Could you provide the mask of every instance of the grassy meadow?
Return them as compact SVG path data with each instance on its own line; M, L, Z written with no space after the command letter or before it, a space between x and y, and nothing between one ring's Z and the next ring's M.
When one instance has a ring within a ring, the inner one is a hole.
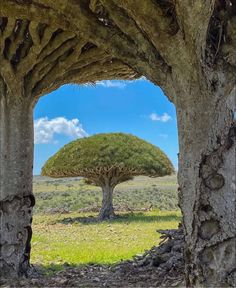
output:
M73 178L53 179L45 177L36 176L34 179L34 191L36 198L36 204L34 211L36 214L41 213L48 213L53 212L53 210L61 212L66 211L78 212L79 209L95 210L100 208L102 199L102 195L101 188L84 184L83 180L79 178ZM114 196L114 205L117 210L129 211L131 209L137 210L143 208L149 208L151 205L153 209L169 211L178 210L177 187L177 180L176 175L157 178L141 177L135 177L134 180L128 181L118 185L115 189Z
M33 224L32 255L32 263L37 264L41 264L49 271L57 270L69 265L76 265L90 263L113 263L127 259L131 259L133 255L141 253L159 243L159 235L155 230L160 229L177 228L180 219L180 215L177 204L177 189L176 176L169 176L161 178L156 178L138 177L133 180L119 185L116 189L114 196L114 205L117 211L119 217L111 221L97 222L96 219L97 212L89 212L99 210L101 204L102 194L100 188L86 185L82 179L60 179L56 180L42 177L35 177L34 182L34 191L36 198L36 204Z

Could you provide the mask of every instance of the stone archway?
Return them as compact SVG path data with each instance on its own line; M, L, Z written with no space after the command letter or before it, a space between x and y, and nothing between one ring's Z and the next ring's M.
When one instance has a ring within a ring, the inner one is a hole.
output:
M1 260L1 272L3 276L28 274L31 232L31 217L34 200L32 193L32 169L33 149L32 112L35 104L40 96L53 90L65 83L85 83L105 79L133 79L142 75L161 87L177 108L180 149L179 170L179 178L181 201L186 237L186 278L188 286L231 285L235 284L235 241L236 237L235 180L236 159L235 161L236 132L234 115L236 96L235 88L236 16L236 3L232 0L191 1L183 0L154 1L150 0L140 1L93 0L89 1L11 0L2 0L0 6L0 142Z

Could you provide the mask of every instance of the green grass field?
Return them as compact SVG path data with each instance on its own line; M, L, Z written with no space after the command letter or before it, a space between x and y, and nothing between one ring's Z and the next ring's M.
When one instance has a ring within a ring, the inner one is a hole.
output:
M34 190L36 197L36 203L33 225L32 256L32 263L37 264L41 264L49 271L61 269L65 266L70 265L77 265L89 263L114 263L121 260L130 259L135 255L142 253L146 250L159 243L159 235L155 230L160 229L177 228L180 218L180 213L177 209L176 180L175 176L152 179L141 177L118 186L115 195L115 205L124 209L128 207L134 209L146 207L153 205L153 211L145 212L135 212L131 213L123 212L118 212L119 218L109 221L100 222L88 221L88 219L95 219L96 213L79 213L78 209L96 206L100 207L101 201L101 192L99 188L85 185L80 181L73 179L64 180L56 186L52 179L48 184L43 178L39 178L34 183ZM53 213L51 209L58 208L69 209L70 213Z
M34 209L35 213L46 213L55 208L63 210L64 209L75 212L79 210L78 209L100 207L102 200L102 193L101 188L84 184L83 180L74 178L54 179L39 177L35 177L34 182L34 191L36 198L36 205ZM177 180L176 175L158 178L136 177L134 180L125 182L117 186L114 193L114 206L119 210L123 210L127 211L133 209L147 208L151 206L155 209L169 211L176 210L178 209L177 188Z

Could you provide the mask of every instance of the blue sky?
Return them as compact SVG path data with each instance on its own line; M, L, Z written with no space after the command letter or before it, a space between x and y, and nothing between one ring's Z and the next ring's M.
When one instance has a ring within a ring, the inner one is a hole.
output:
M66 85L55 91L41 98L36 106L34 114L35 132L35 146L34 169L34 175L39 175L42 166L49 157L59 150L62 146L71 141L78 138L99 133L114 132L121 132L133 134L161 148L169 157L177 169L177 160L178 146L176 117L174 105L170 103L159 87L155 86L143 78L135 81L103 81L99 82L95 85L86 85L82 86L74 85Z

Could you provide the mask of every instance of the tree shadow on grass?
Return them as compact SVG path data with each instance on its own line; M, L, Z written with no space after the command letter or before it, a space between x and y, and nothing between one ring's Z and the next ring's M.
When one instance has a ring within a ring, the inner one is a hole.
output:
M108 264L96 262L91 262L80 264L82 263L70 263L66 262L58 264L54 263L46 264L47 265L39 264L33 264L32 263L31 268L33 272L31 276L31 278L48 277L54 276L56 274L61 271L65 271L74 270L81 271L89 269L92 270L100 267L104 267L104 268L108 267L113 268L111 267L115 267L122 261L118 261L118 262Z
M39 277L50 276L51 276L60 271L62 271L66 269L81 268L85 266L87 264L74 264L65 262L60 264L51 263L47 265L37 264L33 264L32 266L34 270L34 274ZM91 265L93 265L92 262Z
M101 221L101 220L94 216L80 217L69 217L55 221L58 223L65 224L69 224L80 223L86 225L94 225L106 223L112 224L115 223L122 223L143 222L163 222L178 221L180 222L182 217L181 216L177 216L174 212L167 215L145 215L145 213L136 213L122 214L116 215L116 217L112 219L106 220Z

